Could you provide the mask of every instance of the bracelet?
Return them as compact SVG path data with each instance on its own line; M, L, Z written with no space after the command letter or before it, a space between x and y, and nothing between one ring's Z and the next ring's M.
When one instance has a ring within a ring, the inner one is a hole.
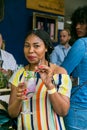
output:
M56 91L56 89L54 88L50 90L48 90L48 94L54 94Z

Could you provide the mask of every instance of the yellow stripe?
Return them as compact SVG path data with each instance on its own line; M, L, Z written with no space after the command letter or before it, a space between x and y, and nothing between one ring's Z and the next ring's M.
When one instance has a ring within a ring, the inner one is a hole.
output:
M19 80L20 75L23 73L24 69L25 68L22 68L16 72L16 76L14 72L14 76L15 75L11 82L14 86L18 86Z
M47 126L46 113L46 107L45 109L46 105L45 103L46 91L47 89L44 85L43 88L41 91L44 91L40 93L42 94L41 97L43 97L39 99L41 99L40 102L40 109L42 109L41 113L42 111L41 116L41 118L42 122L43 122L43 118L44 119L44 123L43 123L41 123L42 125L43 130L47 130ZM42 101L42 99L43 99L43 100ZM42 118L42 116L43 116L43 117Z

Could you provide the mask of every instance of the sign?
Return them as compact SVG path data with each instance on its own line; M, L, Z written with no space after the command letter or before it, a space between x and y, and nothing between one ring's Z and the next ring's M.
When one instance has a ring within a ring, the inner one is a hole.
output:
M64 0L26 0L26 6L27 8L36 10L46 12L60 15L64 15Z

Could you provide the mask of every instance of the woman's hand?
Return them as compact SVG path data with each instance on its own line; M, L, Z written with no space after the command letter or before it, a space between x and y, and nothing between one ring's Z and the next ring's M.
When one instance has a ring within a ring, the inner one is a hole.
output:
M10 94L10 100L9 100L8 111L10 116L13 118L18 116L21 110L22 107L22 100L24 100L25 98L26 87L24 83L19 83L19 85L16 87L16 86L14 86L13 85L11 86L11 94ZM13 110L13 109L15 109ZM16 110L14 111L14 110Z
M21 101L25 99L26 99L26 88L25 83L19 83L18 87L17 88L17 92L16 90L17 93L16 94L17 100Z
M39 65L36 69L37 73L38 71L42 80L46 86L50 86L50 84L52 84L53 75L53 71L52 70L49 66L43 65Z

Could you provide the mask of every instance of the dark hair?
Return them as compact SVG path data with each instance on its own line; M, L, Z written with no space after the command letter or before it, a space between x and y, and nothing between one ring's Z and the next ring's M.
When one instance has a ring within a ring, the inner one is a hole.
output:
M52 43L52 39L51 41L49 34L45 31L40 29L36 29L29 31L26 37L26 39L29 35L33 34L37 36L41 39L42 39L48 51L46 53L45 58L49 61L50 61L50 57L49 56L52 52L54 48Z
M84 7L80 7L76 9L73 13L71 17L72 24L71 25L71 36L74 41L78 39L78 37L76 33L76 27L77 23L82 23L87 24L87 6L82 6ZM85 37L84 35L85 38L87 35L87 33Z
M66 28L65 28L59 32L66 31L70 37L71 33L70 35L70 29Z

